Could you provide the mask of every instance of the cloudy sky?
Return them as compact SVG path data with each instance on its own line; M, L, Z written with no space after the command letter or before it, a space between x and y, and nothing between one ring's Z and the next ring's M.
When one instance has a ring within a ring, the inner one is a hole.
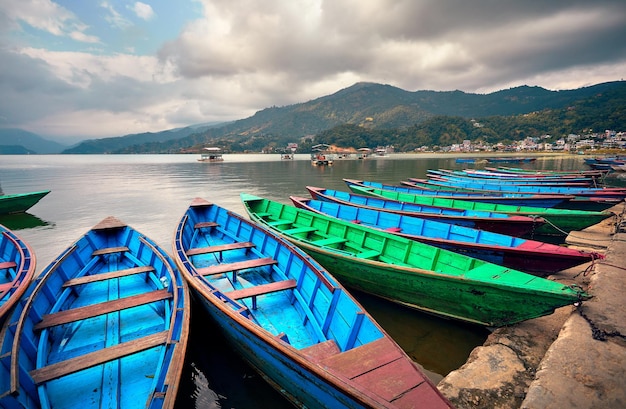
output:
M455 90L484 93L521 85L537 85L551 90L572 89L608 81L621 80L626 76L626 1L528 0L154 0L135 1L113 0L0 0L0 126L21 128L61 142L164 130L199 123L243 119L266 107L305 102L364 81L388 84L408 90Z

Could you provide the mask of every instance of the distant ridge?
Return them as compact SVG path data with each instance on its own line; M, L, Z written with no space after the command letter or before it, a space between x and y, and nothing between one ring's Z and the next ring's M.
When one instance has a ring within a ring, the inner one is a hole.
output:
M13 128L0 128L0 154L54 154L62 152L67 146L61 144L53 141L48 140L36 134L21 129Z
M270 107L260 110L250 117L226 123L200 124L159 132L134 134L117 137L88 140L66 149L61 153L86 154L111 153L176 153L197 151L206 144L216 144L234 151L258 151L266 146L282 146L325 132L342 125L355 125L364 131L392 129L400 130L435 121L437 127L463 128L469 126L458 121L474 119L487 122L496 117L513 117L532 113L553 111L554 119L567 116L568 110L575 104L578 108L576 114L594 124L600 126L615 124L626 127L626 81L615 81L572 90L552 91L537 86L521 86L486 94L476 94L459 91L407 91L390 85L367 82L360 82L331 94L305 102L281 107ZM511 129L516 137L525 132L512 126L500 129L507 132ZM602 122L603 118L611 113L606 110L613 110L610 121ZM454 132L459 135L468 131Z

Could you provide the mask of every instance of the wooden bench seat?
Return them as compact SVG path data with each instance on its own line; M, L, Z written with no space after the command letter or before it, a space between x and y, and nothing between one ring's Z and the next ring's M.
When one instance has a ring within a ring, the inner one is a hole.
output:
M234 243L211 246L194 248L187 250L186 255L189 256L212 253L238 249L245 249L255 247L255 244L251 242L238 242Z
M313 232L318 230L318 228L312 227L305 226L301 227L297 227L290 229L288 229L281 232L288 235L294 235L302 233L306 233Z
M6 283L0 284L0 295L11 289L14 286L15 282L10 282Z
M121 247L117 247L105 248L97 250L92 253L92 256L103 255L116 253L121 252L125 252L129 251L129 248L125 246L119 246Z
M63 287L68 287L85 284L128 276L134 274L138 274L142 273L151 272L156 269L152 266L141 266L137 267L126 269L103 273L88 275L68 280L63 285Z
M36 369L30 372L35 384L39 385L48 381L61 377L111 361L161 345L165 344L168 340L169 335L168 331L164 331L141 338L119 344L83 355Z
M215 222L198 222L200 223L196 223L194 226L195 229L206 228L210 228L219 226L219 224Z
M268 225L271 226L275 227L288 224L292 224L293 222L290 220L286 220L278 219L280 220L276 220L267 222Z
M14 268L17 266L15 262L11 261L8 261L4 262L0 262L0 269L5 269Z
M238 300L244 298L252 298L252 308L254 311L257 307L256 298L257 296L294 288L298 285L295 279L289 279L291 280L286 280L253 286L247 288L225 292L225 295L234 300Z
M35 331L54 326L82 320L89 318L146 304L153 302L160 301L172 297L168 290L164 289L141 294L86 306L44 315L41 321L33 327Z
M229 272L235 272L243 269L259 267L277 264L276 260L270 257L262 258L249 260L238 262L217 264L212 266L197 269L198 273L204 276L209 275L214 275Z
M382 254L378 251L374 250L365 250L361 252L357 254L356 253L356 257L366 259L370 259L375 258L381 255Z

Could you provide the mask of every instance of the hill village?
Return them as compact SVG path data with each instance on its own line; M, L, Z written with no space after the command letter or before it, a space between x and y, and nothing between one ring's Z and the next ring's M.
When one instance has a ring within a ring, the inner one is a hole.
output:
M460 144L454 144L448 147L441 147L439 151L452 152L500 151L507 151L511 152L520 151L546 151L551 152L555 151L570 152L591 151L601 149L626 149L626 132L620 131L607 130L603 133L593 133L585 135L570 134L553 142L547 142L553 138L549 135L543 135L539 137L528 137L520 141L515 141L508 145L501 142L495 144L489 144L473 143L467 140ZM474 126L480 126L479 122L474 122Z

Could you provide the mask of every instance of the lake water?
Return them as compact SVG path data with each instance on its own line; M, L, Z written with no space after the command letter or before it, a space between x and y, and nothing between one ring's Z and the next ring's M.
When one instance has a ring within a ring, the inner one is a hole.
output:
M398 154L363 160L336 160L332 166L311 166L308 154L297 154L294 160L281 160L279 155L248 155L226 154L222 163L200 163L195 155L50 155L0 156L0 187L5 194L44 190L52 191L25 215L0 217L0 223L14 230L34 248L38 273L66 248L98 222L108 216L115 216L153 239L166 250L170 251L175 226L194 197L202 197L245 216L239 195L244 192L290 204L289 195L307 196L306 185L348 191L343 178L377 181L388 184L396 184L410 177L425 177L427 169L457 169L474 166L455 163L455 158L449 155L428 155ZM191 338L177 406L181 408L227 408L292 407L233 353L199 308L193 308ZM484 328L441 319L361 294L354 295L409 355L427 370L435 381L463 364L473 348L483 343L488 333ZM586 169L582 156L546 156L522 167L537 169ZM616 185L626 185L626 180L617 175L611 182ZM211 335L211 340L204 338L204 331Z

